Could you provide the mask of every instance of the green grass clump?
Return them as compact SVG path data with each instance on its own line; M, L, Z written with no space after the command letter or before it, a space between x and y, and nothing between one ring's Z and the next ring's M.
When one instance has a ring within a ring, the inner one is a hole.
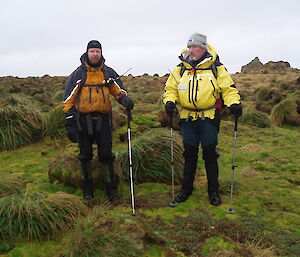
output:
M260 88L257 88L259 89L255 91L255 93L257 97L257 99L261 101L265 101L270 99L270 93L269 89L268 89L264 87Z
M243 114L240 119L243 122L259 127L263 128L270 127L270 122L268 116L264 114L257 111L251 110L245 110Z
M142 252L143 244L142 239L144 235L143 229L138 225L131 218L124 215L120 216L115 216L111 213L107 213L99 207L98 208L94 208L91 214L78 220L73 230L64 240L64 246L61 251L62 251L62 256L68 257L107 256L129 257L127 256L142 256Z
M15 174L2 174L0 177L0 197L4 196L5 195L16 193L20 193L22 189L24 189L26 182L23 174L17 173Z
M14 194L0 198L0 240L21 238L25 237L29 240L39 240L52 238L70 229L78 216L86 213L87 207L82 203L80 199L75 196L60 192L59 192L48 197L48 198L41 194L37 193Z
M11 97L7 103L3 103L3 105L0 105L0 150L12 150L24 145L26 145L36 140L41 138L43 133L44 123L41 115L25 98L15 97Z
M135 123L139 125L145 125L150 128L154 127L155 126L155 122L151 120L147 117L143 115L137 115L134 120Z
M274 106L274 107L271 113L271 121L273 125L281 127L284 124L291 124L296 123L293 125L297 125L298 122L300 126L300 116L297 112L297 104L295 100L291 98L287 98L278 104Z
M62 138L66 136L65 121L64 113L60 107L53 109L48 115L47 113L45 125L45 130L44 134L47 136L51 137L53 139L57 139Z
M171 183L171 161L170 138L169 131L166 129L153 129L136 139L132 141L132 157L134 178L136 183L155 182ZM179 183L181 180L181 176L183 165L183 158L182 154L183 150L180 136L174 132L174 175L175 183ZM118 154L118 159L120 162L124 172L122 177L123 181L128 179L128 150L126 148Z
M234 250L234 246L230 243L223 240L223 238L217 237L209 237L205 242L205 243L202 248L201 253L204 257L205 256L209 253L217 250L221 248L222 249Z

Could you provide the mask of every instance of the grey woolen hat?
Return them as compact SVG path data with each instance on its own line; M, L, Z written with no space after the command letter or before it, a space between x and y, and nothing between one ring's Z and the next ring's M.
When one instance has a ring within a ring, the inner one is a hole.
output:
M192 35L189 39L187 43L188 48L190 46L198 46L207 50L208 48L207 40L206 36L198 33L196 33Z

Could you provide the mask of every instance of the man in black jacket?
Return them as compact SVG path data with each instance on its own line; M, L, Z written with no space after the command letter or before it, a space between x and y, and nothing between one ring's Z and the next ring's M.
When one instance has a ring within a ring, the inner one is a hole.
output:
M79 161L83 178L83 198L89 200L94 198L91 175L90 160L93 158L92 147L94 140L98 147L98 156L103 168L106 190L110 201L117 199L117 187L113 164L114 158L112 151L111 118L111 113L112 109L111 105L110 96L111 95L130 112L134 108L134 103L128 96L117 73L111 68L105 65L105 60L102 54L102 47L99 41L93 40L87 44L87 50L80 58L82 64L68 77L64 95L64 110L66 117L66 124L69 137L71 141L79 143L80 152L78 156Z

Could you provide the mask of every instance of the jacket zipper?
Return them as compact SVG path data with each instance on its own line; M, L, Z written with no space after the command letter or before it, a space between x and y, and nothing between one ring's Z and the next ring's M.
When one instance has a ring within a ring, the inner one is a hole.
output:
M89 88L89 103L93 102L92 101L92 90L90 86Z
M101 88L102 90L103 101L105 104L105 97L103 87Z
M190 90L191 81L189 81L188 91L188 95L189 103L191 103Z
M210 81L214 89L213 95L216 99L216 95L215 97L214 93L216 90L216 89L213 82L211 78L210 77Z
M195 101L197 102L198 88L198 79L196 79L196 88Z
M193 104L195 107L196 109L196 104L195 103L193 95L194 96L195 81L195 73L193 76L193 80L192 93L191 97L192 99Z

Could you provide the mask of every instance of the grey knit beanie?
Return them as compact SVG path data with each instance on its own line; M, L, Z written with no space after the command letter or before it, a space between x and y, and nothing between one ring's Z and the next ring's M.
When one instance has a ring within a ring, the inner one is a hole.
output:
M192 35L189 39L187 43L188 48L190 46L198 46L207 50L208 48L207 40L206 36L198 33L196 33Z

